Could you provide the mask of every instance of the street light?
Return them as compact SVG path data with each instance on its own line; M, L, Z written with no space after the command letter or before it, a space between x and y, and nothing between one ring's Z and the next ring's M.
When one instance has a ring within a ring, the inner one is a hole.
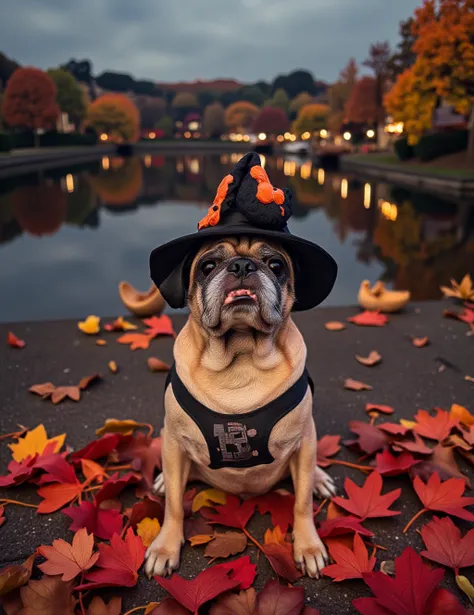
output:
M328 134L328 131L326 129L322 129L320 132L320 137L324 139L327 138Z
M350 132L345 132L343 135L344 140L348 141L350 140L352 136Z
M375 135L375 131L372 129L368 129L366 133L366 136L371 139L372 137L373 139Z
M259 132L258 138L259 140L264 141L267 137L266 133L262 132L260 134Z

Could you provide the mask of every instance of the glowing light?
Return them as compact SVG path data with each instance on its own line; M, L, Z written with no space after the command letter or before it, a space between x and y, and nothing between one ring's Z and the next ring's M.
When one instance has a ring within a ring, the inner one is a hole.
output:
M199 122L195 121L190 121L188 125L188 129L191 131L195 131L199 129Z
M311 176L312 165L311 161L306 161L305 163L301 165L300 171L300 175L302 179L309 179Z
M74 180L73 175L69 174L67 174L65 179L66 181L66 186L68 193L70 193L74 192Z
M385 200L381 199L378 202L378 204L380 209L385 218L391 221L396 221L398 214L398 209L396 204L393 204Z
M369 129L368 131L367 129L366 136L369 138L374 138L375 134L375 131L373 129Z
M317 179L319 185L324 185L325 179L325 172L323 168L319 168L318 170Z
M293 161L285 160L283 168L284 175L287 176L292 177L295 175L296 169L296 163Z
M291 139L291 133L287 132L285 132L284 135L284 139L289 140Z
M155 139L156 137L156 133L152 131L148 135L149 139Z
M262 141L264 141L267 137L266 133L262 132L258 134L258 139Z
M249 142L250 140L250 136L248 135L243 135L243 141L245 142Z
M371 186L369 183L365 183L364 188L364 201L363 201L365 209L369 209L371 204Z
M258 154L260 155L261 163L262 168L265 168L266 162L266 157L262 154Z
M144 163L145 167L150 168L151 166L151 156L149 155L145 155L144 159Z
M194 132L193 137L197 139L201 138L200 137L200 133L198 132Z
M110 161L108 157L103 157L102 160L102 167L104 170L108 170L110 167Z
M187 130L184 134L184 137L187 139L191 138L191 133L188 131Z
M199 158L192 158L189 162L189 167L190 171L194 174L199 174L200 170Z
M352 136L350 132L344 132L343 136L344 140L348 141L350 140Z
M235 137L235 141L238 141L239 142L243 140L243 135L241 134L236 134Z
M311 135L311 134L308 130L301 135L301 137L303 140L307 140L310 139Z
M327 138L328 134L328 131L326 129L322 129L320 132L320 137L324 139Z
M391 134L400 134L403 132L404 126L403 122L398 122L396 123L391 123L385 126L384 131Z
M184 171L184 165L182 161L177 161L176 165L176 169L178 173L183 173Z
M291 133L289 140L293 142L296 141L296 137L297 139L296 135L292 134Z
M283 142L285 137L282 135L278 135L277 137L277 141L279 142Z
M343 178L341 181L341 184L340 189L341 189L340 193L342 198L345 199L347 198L348 194L348 183L347 179Z
M104 133L103 132L100 136L100 140L103 141L107 141L108 137L108 135Z

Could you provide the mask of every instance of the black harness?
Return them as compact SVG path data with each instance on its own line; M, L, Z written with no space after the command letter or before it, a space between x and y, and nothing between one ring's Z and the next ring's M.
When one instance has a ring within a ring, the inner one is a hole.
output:
M246 468L272 463L274 459L267 447L271 431L278 422L300 404L306 394L308 385L314 393L314 384L306 369L301 376L286 392L267 404L247 413L230 415L217 412L200 403L187 389L178 375L174 363L166 380L165 391L170 383L176 399L181 407L194 421L201 431L207 443L210 457L209 468L216 469L225 467Z

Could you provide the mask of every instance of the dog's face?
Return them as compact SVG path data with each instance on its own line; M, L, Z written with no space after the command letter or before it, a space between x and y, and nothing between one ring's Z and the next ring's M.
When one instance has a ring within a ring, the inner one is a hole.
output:
M291 311L294 300L294 278L292 261L286 251L276 244L271 244L258 239L240 238L229 238L204 246L194 258L191 266L188 296L190 309L193 316L211 335L220 336L232 329L237 330L253 329L265 333L270 333L278 328Z

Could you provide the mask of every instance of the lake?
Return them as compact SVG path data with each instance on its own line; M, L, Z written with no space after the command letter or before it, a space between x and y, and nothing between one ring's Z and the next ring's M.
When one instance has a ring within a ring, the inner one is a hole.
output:
M0 321L78 318L91 314L110 316L125 313L117 292L118 283L125 279L144 291L149 285L148 257L154 247L177 236L192 232L212 201L218 184L242 154L194 155L187 156L146 155L141 158L103 158L95 163L0 180ZM317 242L333 256L339 265L339 274L334 290L324 305L355 304L360 280L384 280L390 288L409 289L414 300L440 299L439 286L454 277L458 280L467 272L474 274L474 207L465 203L453 203L436 197L319 168L307 159L262 157L273 185L293 189L295 205L289 229L294 233Z

